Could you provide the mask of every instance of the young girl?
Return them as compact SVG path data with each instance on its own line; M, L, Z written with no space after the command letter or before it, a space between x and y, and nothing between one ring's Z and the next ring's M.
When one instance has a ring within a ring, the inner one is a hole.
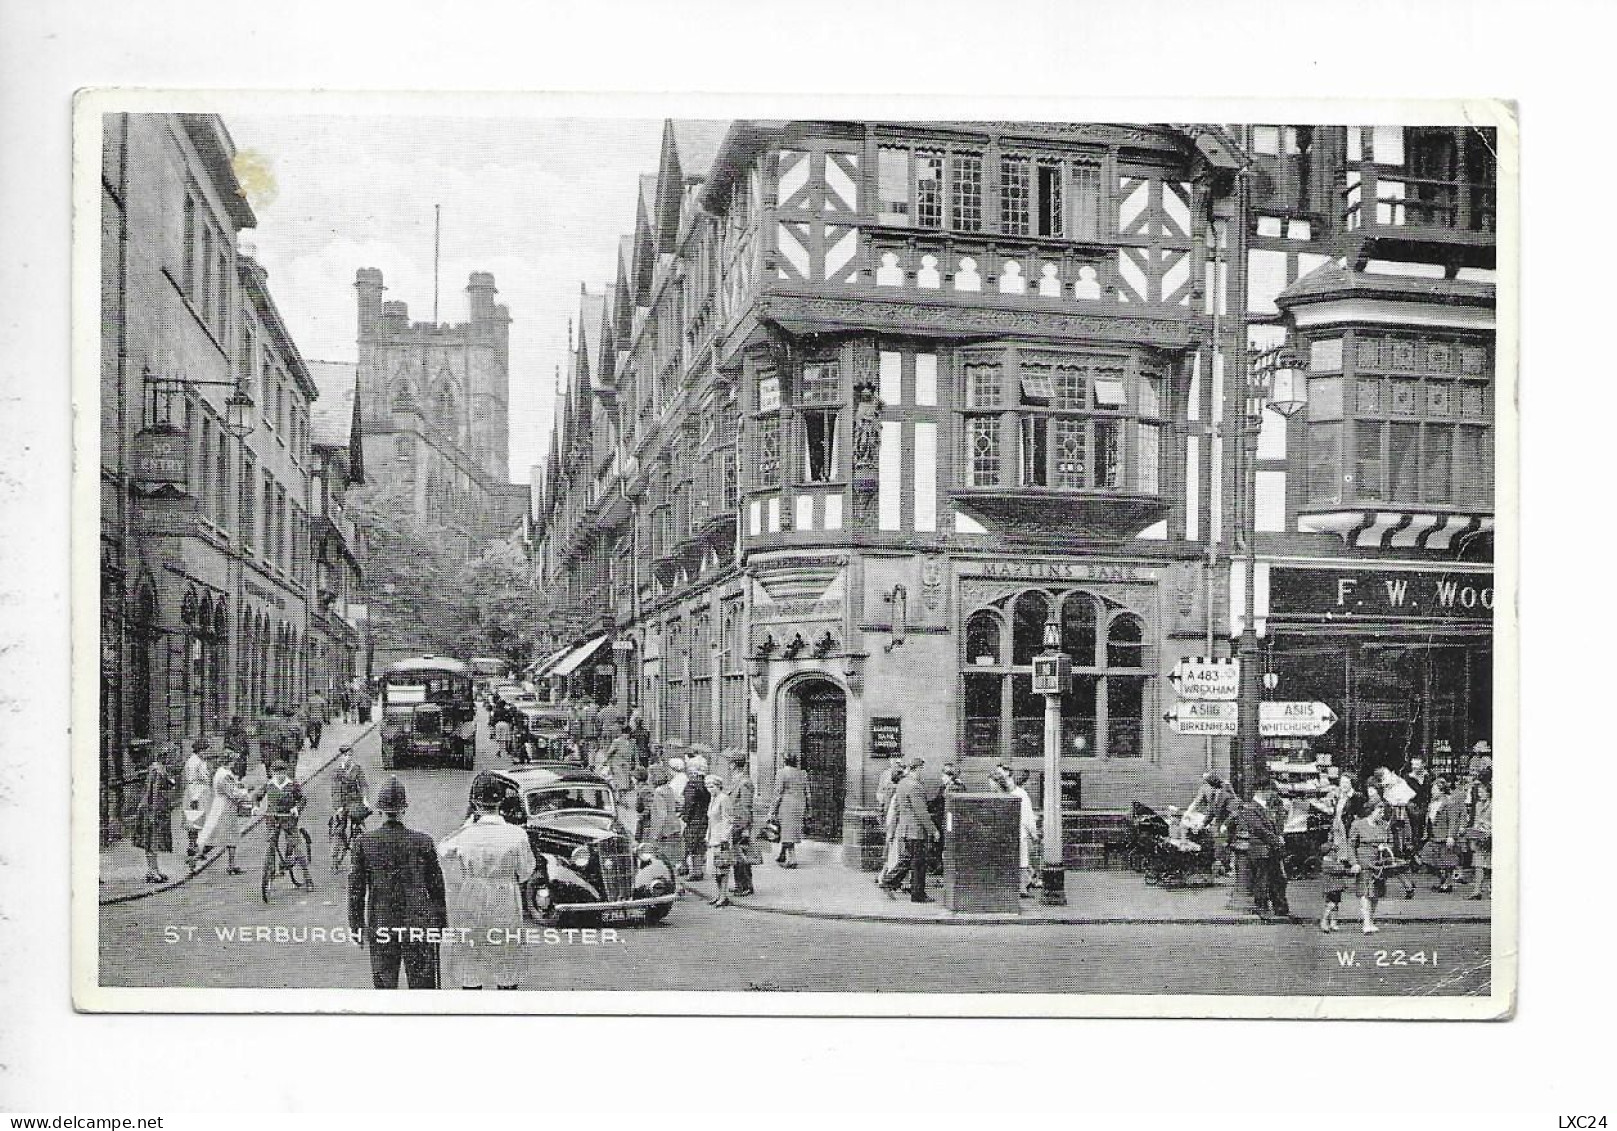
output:
M1319 925L1321 932L1333 932L1339 930L1339 916L1341 901L1347 883L1347 879L1352 873L1352 860L1341 856L1328 856L1322 868L1322 882L1324 905Z

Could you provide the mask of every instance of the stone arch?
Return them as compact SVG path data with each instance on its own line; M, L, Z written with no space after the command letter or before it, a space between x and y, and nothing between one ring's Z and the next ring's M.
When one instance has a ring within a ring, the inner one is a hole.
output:
M799 764L809 776L809 808L805 818L805 834L809 839L836 843L842 840L848 785L848 710L850 693L843 681L827 671L817 670L795 673L780 682L775 691L776 753L778 761L789 751L799 754Z

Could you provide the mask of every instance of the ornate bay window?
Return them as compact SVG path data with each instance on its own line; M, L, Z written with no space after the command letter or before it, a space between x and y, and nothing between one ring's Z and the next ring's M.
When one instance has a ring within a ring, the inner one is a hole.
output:
M1064 757L1135 760L1144 757L1149 738L1150 668L1144 618L1108 596L1080 589L1027 589L1000 597L966 615L962 663L965 755L989 758L1038 758L1042 753L1044 698L1032 690L1032 658L1043 650L1043 625L1052 618L1061 625L1061 648L1072 657L1073 686L1061 699Z
M1118 516L1127 525L1161 499L1162 491L1162 431L1167 423L1166 368L1138 353L1100 354L1021 346L966 350L961 356L962 451L961 498L989 509L1001 509L1033 495L1042 504L1051 499L1135 500L1139 505Z
M1312 346L1307 432L1307 503L1310 509L1341 504L1402 505L1491 512L1493 508L1493 415L1490 354L1482 344L1355 335L1348 350L1341 339L1317 342Z

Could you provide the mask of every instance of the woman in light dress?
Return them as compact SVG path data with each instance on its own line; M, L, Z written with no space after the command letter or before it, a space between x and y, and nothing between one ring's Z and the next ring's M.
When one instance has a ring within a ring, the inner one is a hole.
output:
M199 835L199 850L204 855L214 847L223 847L227 854L226 874L239 875L243 870L236 865L236 855L240 834L240 808L251 801L251 791L240 782L229 759L230 751L221 752L220 764L213 774L211 785L212 799Z
M1018 799L1020 804L1019 866L1020 876L1020 895L1024 898L1032 898L1032 848L1039 838L1038 820L1030 796L1022 785L1016 782L1009 771L1001 767L996 769L991 775L991 780L1002 791Z
M491 984L498 989L516 989L520 981L523 919L523 885L539 870L525 829L505 821L499 813L504 791L501 781L486 773L472 783L473 812L462 826L437 846L445 881L449 926L460 929L449 952L452 975L462 989L482 989Z
M198 844L209 806L212 773L209 766L209 754L206 740L199 737L193 741L191 753L185 764L183 772L183 815L187 837L186 859L189 871L195 873L199 868L204 854Z
M730 902L726 889L730 878L733 846L730 842L733 813L731 796L725 791L723 778L714 773L705 779L710 798L707 816L707 841L716 894L710 905L716 907L728 906Z

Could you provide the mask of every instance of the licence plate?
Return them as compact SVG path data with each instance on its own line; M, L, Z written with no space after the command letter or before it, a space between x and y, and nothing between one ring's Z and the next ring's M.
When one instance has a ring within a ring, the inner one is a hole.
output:
M631 909L616 909L603 912L601 916L601 922L616 922L635 921L645 918L646 908L633 908Z

